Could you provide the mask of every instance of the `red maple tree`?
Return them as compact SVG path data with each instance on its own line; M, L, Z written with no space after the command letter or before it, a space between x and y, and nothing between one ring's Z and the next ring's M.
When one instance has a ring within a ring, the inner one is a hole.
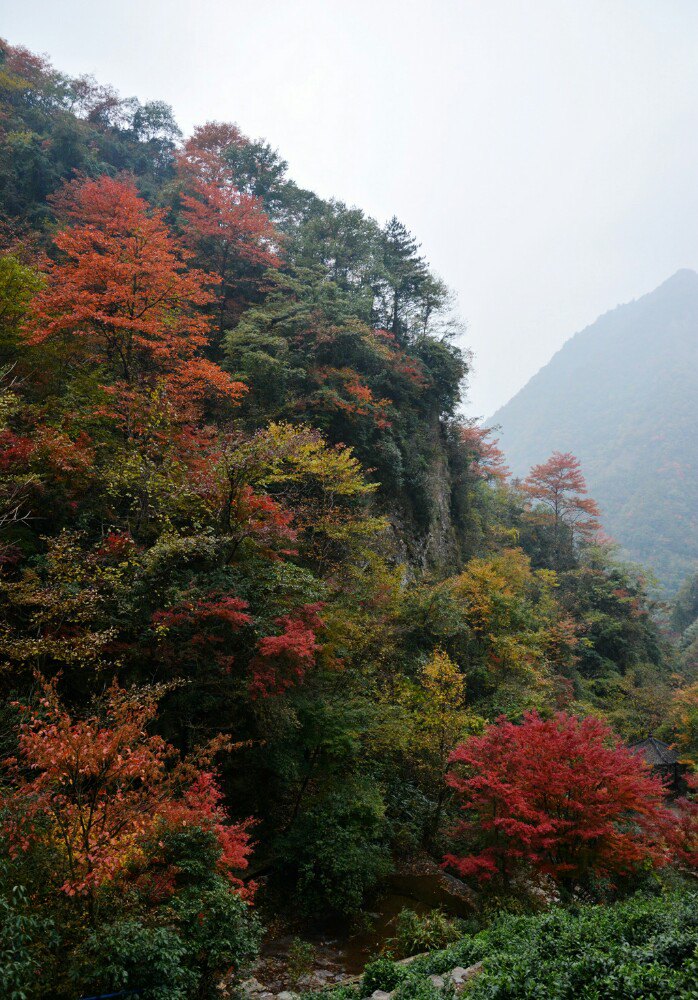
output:
M281 630L278 635L262 637L257 644L256 653L251 662L250 694L254 697L267 697L280 694L303 681L306 671L315 664L317 655L321 647L317 639L317 632L324 624L319 616L320 604L309 604L296 609L293 613L277 617L274 622Z
M687 789L687 794L677 799L674 805L674 822L669 825L667 832L668 840L677 864L690 869L698 869L698 773L689 773L685 778Z
M185 144L178 158L178 172L185 189L181 196L182 220L185 239L204 268L216 276L216 311L219 342L223 338L224 328L234 326L245 303L255 296L264 283L264 271L280 266L279 250L282 239L265 211L261 198L240 189L226 153L230 149L243 147L247 142L235 125L213 122L197 128Z
M504 482L511 472L506 464L504 453L499 446L499 439L493 437L494 432L492 428L482 427L473 420L464 423L460 429L460 438L467 451L473 473L477 478L492 482Z
M320 604L305 604L273 619L279 634L262 636L255 641L252 657L246 654L245 631L257 625L246 601L231 595L212 592L196 598L182 600L170 608L156 612L151 619L159 641L161 655L170 664L184 669L187 676L214 667L221 674L229 675L235 667L240 669L245 687L253 698L277 695L302 682L308 669L314 665L321 646L316 634L323 624L319 616Z
M668 818L661 779L651 775L645 762L621 746L608 727L597 718L578 719L560 712L548 721L531 711L518 726L502 717L481 735L472 737L454 750L449 761L456 766L447 779L459 798L464 817L454 834L467 853L449 854L444 861L464 876L474 876L484 881L498 875L506 879L522 864L561 880L575 880L590 872L610 876L629 872L645 861L661 866L669 859L663 835Z
M230 166L226 161L226 152L231 149L244 147L248 140L233 123L211 121L196 127L184 144L178 159L178 171L183 177L193 181L199 180L207 184L222 186L232 183Z

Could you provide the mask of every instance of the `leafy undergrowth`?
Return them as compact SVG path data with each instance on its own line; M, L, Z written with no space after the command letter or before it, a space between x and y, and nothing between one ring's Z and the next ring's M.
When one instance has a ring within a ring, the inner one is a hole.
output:
M395 1000L435 1000L448 994L435 989L426 977L432 973L443 974L458 966L468 966L483 960L483 971L466 985L467 1000L517 1000L524 997L551 1000L681 1000L698 997L698 892L683 888L654 898L642 895L610 906L585 906L574 909L555 908L543 914L525 916L501 915L488 929L462 939L450 947L418 959L406 967L382 959L367 967L362 985L336 989L332 994L316 994L317 1000L343 1000L367 996L375 989L396 990Z

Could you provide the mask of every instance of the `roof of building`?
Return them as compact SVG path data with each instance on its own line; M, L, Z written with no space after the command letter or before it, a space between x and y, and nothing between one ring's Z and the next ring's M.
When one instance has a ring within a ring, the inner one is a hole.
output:
M644 740L631 745L628 749L633 753L638 754L642 754L648 763L654 767L668 766L676 764L679 759L678 754L668 745L658 740L654 736L650 736Z

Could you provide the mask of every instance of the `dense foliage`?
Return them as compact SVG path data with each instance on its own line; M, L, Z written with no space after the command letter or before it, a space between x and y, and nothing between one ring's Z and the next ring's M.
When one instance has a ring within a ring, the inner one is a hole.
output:
M639 574L617 561L610 547L595 537L597 512L574 456L557 454L521 483L512 482L493 436L457 413L469 367L447 291L397 218L382 226L357 210L297 188L276 151L225 123L205 123L183 142L167 106L124 99L90 79L69 79L29 52L1 43L0 68L0 692L2 696L0 824L7 861L0 874L1 956L16 995L72 997L77 993L139 988L143 997L210 997L221 974L241 975L259 940L257 913L297 910L309 923L358 914L394 866L424 853L441 862L459 809L446 777L455 747L487 749L493 725L521 735L558 713L606 718L627 741L656 728L695 754L695 669L690 652L675 657ZM606 838L661 794L639 764L624 786L611 750L602 770L610 801ZM662 841L663 856L694 864L696 816L686 807ZM640 823L622 860L630 876L655 849ZM609 869L609 844L600 842L578 874L590 880ZM601 755L601 723L569 720L569 729Z
M580 721L561 712L548 720L529 712L518 726L504 719L489 727L481 737L473 737L453 751L449 762L457 767L447 778L457 793L464 817L456 833L471 850L465 857L449 856L446 861L463 875L509 880L518 866L525 864L546 875L576 884L591 872L605 877L625 874L642 863L659 865L666 861L662 843L662 824L670 820L663 806L663 788L659 778L648 775L642 760L614 742L611 731L592 716Z
M597 1000L626 1000L630 997L651 997L655 1000L690 1000L695 994L698 936L698 899L695 892L685 888L654 896L640 894L631 900L604 907L581 906L571 910L555 908L543 914L528 916L502 915L483 931L462 937L456 944L418 960L405 969L385 959L368 966L365 984L354 992L355 996L368 995L369 989L398 990L397 997L422 997L429 1000L442 996L426 978L428 974L447 975L454 967L468 967L482 961L482 970L467 985L465 995L476 1000L521 1000L545 996L546 1000L570 1000L581 997ZM329 994L339 1000L353 994L346 990Z

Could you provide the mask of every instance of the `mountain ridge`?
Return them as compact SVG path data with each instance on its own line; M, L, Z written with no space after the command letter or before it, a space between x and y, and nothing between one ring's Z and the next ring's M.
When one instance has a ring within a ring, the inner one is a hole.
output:
M604 526L631 558L644 564L672 591L698 562L698 486L698 449L693 431L698 395L698 272L683 267L646 295L608 310L593 323L573 335L512 399L492 415L485 425L499 427L502 446L514 474L522 477L533 464L545 460L553 450L571 451L581 460L591 493L602 506Z

